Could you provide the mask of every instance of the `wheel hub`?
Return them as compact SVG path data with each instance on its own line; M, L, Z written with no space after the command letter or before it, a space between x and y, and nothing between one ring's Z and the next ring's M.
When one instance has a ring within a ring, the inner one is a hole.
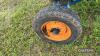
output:
M54 28L52 28L51 31L54 35L58 35L60 33L60 29Z

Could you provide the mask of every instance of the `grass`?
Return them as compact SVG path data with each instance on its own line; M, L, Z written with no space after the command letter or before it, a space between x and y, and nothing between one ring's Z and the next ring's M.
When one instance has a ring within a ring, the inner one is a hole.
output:
M76 11L77 11L81 19L81 21L83 28L83 32L82 36L75 41L75 42L68 45L49 44L43 41L39 38L36 35L33 30L32 25L32 21L34 18L34 17L38 11L49 4L49 1L47 0L15 0L0 0L0 56L100 56L100 46L96 46L96 43L100 43L100 1L98 0L92 1L88 1L84 0L81 2L73 6L70 7ZM94 51L91 53L84 53L78 52L79 47L80 48L93 48Z

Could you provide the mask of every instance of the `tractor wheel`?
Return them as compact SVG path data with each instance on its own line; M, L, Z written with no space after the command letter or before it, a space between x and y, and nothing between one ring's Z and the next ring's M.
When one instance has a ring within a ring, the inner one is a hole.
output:
M54 9L56 8L53 9L49 7L46 8L42 10L36 15L35 20L33 20L33 27L38 36L44 40L50 43L69 43L73 41L78 37L81 35L82 31L82 27L80 23L79 17L76 15L78 14L76 14L69 9L65 9L67 10L63 9L62 10L60 9Z

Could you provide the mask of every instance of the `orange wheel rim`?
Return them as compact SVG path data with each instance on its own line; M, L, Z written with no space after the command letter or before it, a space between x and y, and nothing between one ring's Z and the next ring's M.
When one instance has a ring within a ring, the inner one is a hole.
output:
M71 36L72 33L71 30L68 25L62 22L58 21L51 21L44 23L41 28L42 32L46 35L44 36L51 40L55 41L59 41L68 40Z

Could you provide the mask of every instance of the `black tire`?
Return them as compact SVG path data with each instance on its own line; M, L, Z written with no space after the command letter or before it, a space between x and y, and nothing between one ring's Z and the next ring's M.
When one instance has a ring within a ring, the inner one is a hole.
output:
M36 15L34 20L33 21L33 26L34 30L40 38L41 38L46 41L50 43L69 43L75 41L75 39L81 35L82 31L82 26L81 26L79 18L76 13L73 12L69 9L59 8L55 8L51 6L52 7L48 6L50 7L47 7L43 9ZM70 39L62 41L54 41L47 38L46 38L40 29L43 23L47 22L48 21L60 21L66 24L70 27L72 31L72 35L71 35Z

